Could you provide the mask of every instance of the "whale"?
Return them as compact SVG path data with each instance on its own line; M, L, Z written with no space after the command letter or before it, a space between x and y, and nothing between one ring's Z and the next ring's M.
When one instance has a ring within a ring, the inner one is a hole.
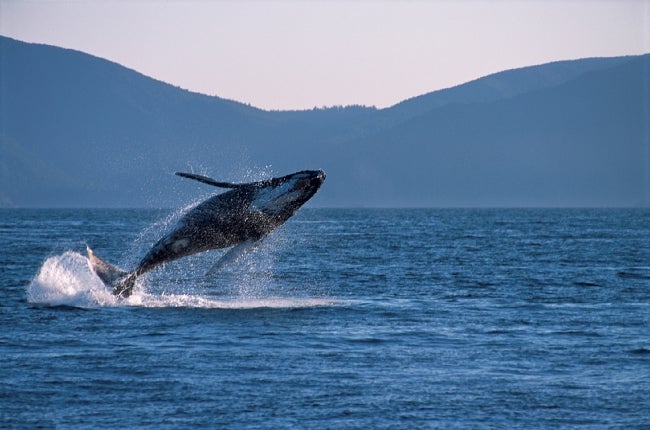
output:
M234 183L217 181L209 177L192 173L176 172L178 176L228 190L210 197L186 212L169 232L159 239L132 271L125 271L103 260L87 245L88 265L106 286L112 289L112 293L120 298L128 298L132 293L137 279L146 273L168 262L199 253L212 250L230 248L205 275L212 275L257 248L267 236L293 216L300 207L313 197L325 180L326 175L323 170L303 170L289 175L248 183Z

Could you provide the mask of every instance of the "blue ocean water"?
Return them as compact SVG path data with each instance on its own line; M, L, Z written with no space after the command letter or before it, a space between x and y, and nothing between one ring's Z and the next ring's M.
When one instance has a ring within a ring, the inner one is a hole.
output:
M0 357L0 428L15 428L485 428L650 428L650 210L633 210L455 210L303 209L245 260L208 279L202 275L220 255L219 251L180 260L145 277L130 300L117 301L89 270L84 256L86 244L107 260L130 269L179 214L147 210L0 210Z

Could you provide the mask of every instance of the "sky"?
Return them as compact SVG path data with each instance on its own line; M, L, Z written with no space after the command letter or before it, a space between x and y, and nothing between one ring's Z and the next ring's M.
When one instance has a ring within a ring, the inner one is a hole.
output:
M289 110L328 106L358 104L383 108L412 97L463 83L498 71L559 60L593 57L630 55L650 52L650 0L564 0L350 1L336 0L322 1L292 0L270 1L146 0L0 0L0 34L27 42L42 43L78 50L111 60L149 76L189 90L239 101L264 109Z

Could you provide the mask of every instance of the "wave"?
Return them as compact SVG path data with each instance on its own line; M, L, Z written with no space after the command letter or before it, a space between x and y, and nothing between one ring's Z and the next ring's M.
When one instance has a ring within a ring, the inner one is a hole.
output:
M62 254L47 258L36 275L27 287L27 301L33 304L52 306L68 306L80 308L92 308L110 306L168 307L206 308L223 309L288 308L299 308L329 306L337 304L335 300L323 298L263 297L248 298L236 296L218 300L207 296L191 294L154 294L147 292L146 288L137 290L127 299L117 299L90 268L87 257L75 251L67 251Z

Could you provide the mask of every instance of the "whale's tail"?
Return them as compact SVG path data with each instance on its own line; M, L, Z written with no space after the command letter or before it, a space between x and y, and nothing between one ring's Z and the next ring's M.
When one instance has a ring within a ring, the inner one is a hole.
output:
M90 267L102 281L106 285L112 288L112 291L114 295L125 298L131 295L133 289L138 275L136 272L127 272L103 260L99 257L87 246L88 259Z

